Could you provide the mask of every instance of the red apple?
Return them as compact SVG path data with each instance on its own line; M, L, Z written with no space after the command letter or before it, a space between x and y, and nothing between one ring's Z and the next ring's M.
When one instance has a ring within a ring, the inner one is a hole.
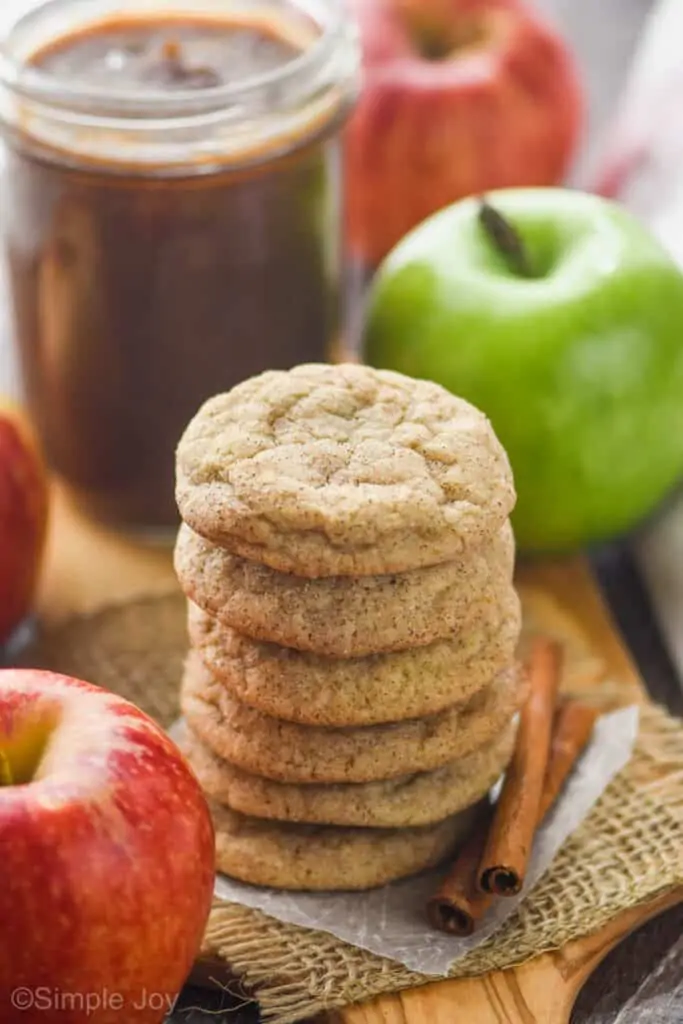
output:
M0 1021L12 1024L160 1024L184 982L199 948L210 908L214 883L214 836L210 813L197 781L172 741L143 713L124 700L88 684L67 677L39 671L0 671L0 986Z
M502 187L558 184L564 177L573 156L581 127L583 105L576 67L565 43L520 0L353 0L364 52L365 85L345 137L348 239L352 255L375 266L409 230L433 213L463 197Z
M0 645L29 612L33 601L45 544L48 506L48 490L47 473L33 432L23 415L17 408L0 399Z

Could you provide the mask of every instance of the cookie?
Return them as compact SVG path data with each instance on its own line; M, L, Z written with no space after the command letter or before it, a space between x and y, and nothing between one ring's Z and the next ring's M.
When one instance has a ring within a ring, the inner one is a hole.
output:
M189 604L188 627L191 643L213 676L219 679L236 699L268 715L304 725L329 727L358 726L392 722L433 714L473 696L513 661L521 630L521 605L513 588L509 586L497 601L484 606L478 623L450 638L417 649L345 660L331 659L249 639Z
M515 726L507 726L499 736L473 753L432 772L414 774L387 781L359 784L323 785L316 784L302 785L279 783L245 772L216 755L187 728L180 744L204 791L213 801L244 814L269 819L302 823L377 828L397 828L423 826L440 821L479 802L485 796L507 767L512 754L516 732Z
M476 809L462 812L437 824L421 828L392 830L327 827L275 822L244 816L224 807L213 805L212 810L216 831L217 868L221 872L247 883L287 890L312 891L342 891L371 889L435 866L454 853L469 835L476 819Z
M331 577L313 580L282 573L236 556L200 537L186 526L180 529L175 554L176 572L186 595L196 604L245 636L331 657L349 658L425 645L447 637L485 615L498 591L512 585L515 551L512 529L508 523L483 546L452 562L400 574L375 577Z
M492 739L507 725L519 707L521 688L516 667L505 671L467 702L451 707L436 715L394 724L339 729L306 727L267 716L236 700L222 683L212 677L195 652L190 652L181 691L181 709L190 727L215 753L248 772L278 781L300 783L363 783L433 770L468 754Z
M438 385L361 365L302 365L290 371L268 371L207 402L186 429L178 447L176 499L182 518L198 533L241 556L299 576L373 575L403 572L453 559L498 533L517 500L509 461L486 416Z

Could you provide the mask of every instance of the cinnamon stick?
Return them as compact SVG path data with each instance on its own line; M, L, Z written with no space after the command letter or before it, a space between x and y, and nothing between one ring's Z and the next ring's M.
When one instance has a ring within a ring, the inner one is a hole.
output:
M492 817L492 808L487 808L470 840L458 857L449 875L439 890L429 901L427 907L428 918L433 927L448 934L466 937L473 933L477 923L494 902L495 896L481 892L478 885L479 867L485 848ZM588 744L598 713L595 709L571 700L565 703L555 717L550 756L540 803L538 827L553 806L574 766Z
M529 683L529 696L521 711L516 745L495 810L491 827L480 865L479 884L483 892L503 896L515 896L522 888L538 820L545 777L550 751L552 731L562 664L562 652L558 643L539 639L533 645L528 665Z
M599 713L598 709L574 700L567 700L558 710L553 728L550 756L539 808L539 825L546 816L554 804L579 757L584 751L593 732Z
M459 854L450 873L437 893L427 903L427 918L435 929L449 934L465 937L473 933L477 921L481 919L492 902L492 897L481 893L478 888L479 867L486 842L491 819L492 808L488 807L468 842Z

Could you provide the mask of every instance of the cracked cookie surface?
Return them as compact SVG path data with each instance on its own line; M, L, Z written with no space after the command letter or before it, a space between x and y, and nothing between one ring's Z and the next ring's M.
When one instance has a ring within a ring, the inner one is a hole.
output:
M314 824L328 824L352 827L388 828L416 827L436 823L482 800L507 767L512 754L516 732L514 726L509 726L490 742L467 756L432 772L419 773L386 781L361 784L301 785L276 782L245 772L216 755L187 728L179 743L208 798L241 813L267 819Z
M235 555L205 540L186 526L180 528L175 551L175 569L183 591L195 604L237 631L252 638L331 657L350 658L426 645L474 626L496 602L499 594L512 586L515 557L514 537L509 522L492 539L456 560L403 573L379 576L348 576L311 579L280 572Z
M370 889L416 873L438 864L455 851L469 835L476 819L474 809L462 812L435 825L412 829L387 830L303 825L268 821L242 815L220 805L211 805L216 832L217 869L232 877L251 884L289 890L312 891L345 891Z
M513 661L521 632L521 605L512 586L481 608L481 614L453 638L410 650L350 659L332 659L250 639L189 604L188 627L191 644L213 676L220 680L236 699L270 716L305 725L333 727L370 725L428 716L472 697Z
M514 507L515 493L509 461L486 416L436 384L360 365L302 365L288 372L271 370L209 400L192 420L178 445L176 497L182 517L196 532L246 558L301 576L371 575L402 572L452 559L498 532Z
M214 678L194 651L188 658L181 691L181 710L191 729L215 753L248 772L281 782L320 783L370 782L436 769L470 753L494 738L511 720L518 709L523 690L517 665L504 671L471 699L428 717L390 724L343 728L323 728L300 725L267 716L236 700L221 681Z

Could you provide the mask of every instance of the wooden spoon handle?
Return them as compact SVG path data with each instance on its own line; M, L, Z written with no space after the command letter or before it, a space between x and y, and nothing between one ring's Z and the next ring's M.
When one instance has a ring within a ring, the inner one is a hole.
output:
M622 913L599 932L570 944L560 951L541 956L515 969L495 972L478 978L441 982L387 996L319 1018L317 1024L568 1024L576 998L588 978L609 952L630 933L665 910L683 902L683 889L676 889L647 904Z

